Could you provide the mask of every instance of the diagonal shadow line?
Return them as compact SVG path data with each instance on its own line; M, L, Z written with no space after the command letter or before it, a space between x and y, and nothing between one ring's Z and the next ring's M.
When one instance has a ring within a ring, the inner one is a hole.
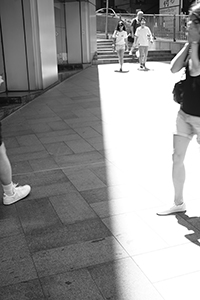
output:
M184 213L179 213L175 214L177 220L179 224L185 227L190 231L190 230L194 232L193 233L189 233L185 235L185 239L186 238L191 242L197 245L198 246L200 246L200 217L196 216L189 217L186 213L187 212L182 212Z

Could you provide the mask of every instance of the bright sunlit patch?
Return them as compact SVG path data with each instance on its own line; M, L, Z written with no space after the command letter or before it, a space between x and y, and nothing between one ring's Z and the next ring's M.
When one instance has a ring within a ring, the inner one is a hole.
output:
M172 135L177 112L180 107L172 100L172 91L174 83L179 80L181 74L171 75L168 63L147 62L150 71L146 72L137 71L137 64L124 64L124 68L127 72L122 73L116 72L119 68L118 64L98 66L100 99L105 155L108 187L108 201L107 205L96 203L93 207L114 235L118 243L122 246L121 250L113 244L114 258L119 259L119 252L125 250L128 256L134 257L143 253L153 253L169 246L180 245L188 242L186 238L187 234L193 234L191 230L185 227L184 219L177 219L173 216L166 218L156 218L155 208L165 204L171 205L173 201L173 190L171 176ZM115 268L118 292L123 299L134 299L134 291L130 290L128 298L125 280L121 274L125 274L128 282L134 273L137 278L138 272L132 264L127 275L127 265L120 262ZM189 173L189 180L186 184L186 193L191 194L192 177L196 183L200 176L199 167L194 171L194 165L198 163L200 158L197 159L197 145L195 141L195 149L193 142L187 157L186 163ZM156 256L154 261L146 261L145 264L140 263L141 270L145 272L151 264L159 270L161 266L157 263ZM199 191L198 184L196 184L195 196ZM130 259L129 265L135 260ZM168 275L170 277L170 267Z

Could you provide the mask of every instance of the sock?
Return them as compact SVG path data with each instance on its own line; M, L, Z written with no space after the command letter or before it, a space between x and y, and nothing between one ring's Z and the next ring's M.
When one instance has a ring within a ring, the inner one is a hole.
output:
M6 185L2 185L4 192L7 196L9 196L13 195L13 182L9 183L11 184Z

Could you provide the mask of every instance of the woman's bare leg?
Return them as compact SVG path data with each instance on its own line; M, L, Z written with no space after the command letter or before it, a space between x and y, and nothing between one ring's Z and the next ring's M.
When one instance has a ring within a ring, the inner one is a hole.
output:
M3 142L0 146L0 180L3 185L9 185L12 181L12 172L11 165L6 153L6 149L4 144Z
M185 172L184 161L186 153L190 140L189 138L177 135L174 135L173 144L174 151L173 154L173 161L172 176L174 188L174 201L176 205L179 205L183 203L183 191L185 180Z

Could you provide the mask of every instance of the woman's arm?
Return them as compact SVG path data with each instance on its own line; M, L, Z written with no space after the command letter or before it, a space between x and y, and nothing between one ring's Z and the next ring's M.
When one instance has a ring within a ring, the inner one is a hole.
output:
M113 39L113 49L115 52L116 42L116 30L115 30L112 37Z
M138 36L135 35L133 47L136 47L138 39Z
M126 38L124 39L125 43L125 45L127 52L129 48L128 45L128 38Z
M191 62L190 66L190 70L193 75L199 75L200 69L200 62L199 55L200 37L200 26L199 22L195 24L195 20L190 20L189 24L188 35L188 40L190 44L191 48L190 53Z
M179 71L184 67L185 67L185 62L187 58L189 51L190 47L190 43L188 41L184 46L177 54L172 60L171 62L171 66L170 69L172 73L175 73Z
M192 42L191 45L191 51L190 55L191 61L191 70L193 75L195 75L197 72L198 76L200 71L200 66L199 53L198 55L200 44L197 42Z

